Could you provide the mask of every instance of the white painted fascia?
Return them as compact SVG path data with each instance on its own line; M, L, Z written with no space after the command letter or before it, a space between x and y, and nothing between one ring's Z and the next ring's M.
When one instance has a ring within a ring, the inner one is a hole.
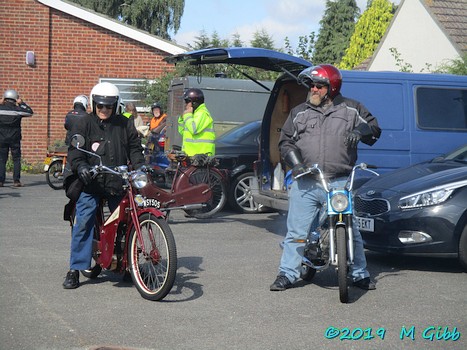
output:
M131 27L100 15L92 11L89 11L77 6L58 0L36 0L39 2L47 6L68 14L99 26L147 45L171 54L178 54L188 51L183 47L175 44Z

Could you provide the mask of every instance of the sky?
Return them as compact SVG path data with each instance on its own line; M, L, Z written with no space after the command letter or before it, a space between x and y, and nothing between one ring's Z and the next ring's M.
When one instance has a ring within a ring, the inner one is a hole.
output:
M194 42L203 29L210 38L215 30L221 39L227 39L232 40L232 35L238 33L245 46L249 46L254 33L263 29L273 38L276 48L283 48L285 36L289 38L292 48L296 48L299 36L304 36L313 32L318 33L320 27L319 22L322 18L325 10L326 0L185 0L185 7L179 31L173 37L177 44L185 46ZM366 7L367 0L357 0L357 5L362 13ZM392 0L397 5L401 0Z

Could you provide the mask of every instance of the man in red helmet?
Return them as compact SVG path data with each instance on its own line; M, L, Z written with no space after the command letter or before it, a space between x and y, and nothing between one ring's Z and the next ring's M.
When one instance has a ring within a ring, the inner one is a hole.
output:
M381 133L376 119L360 102L343 97L340 93L342 77L338 69L331 65L323 65L307 68L299 74L298 78L301 83L309 88L309 100L292 109L281 131L279 145L281 156L292 169L292 174L294 178L316 163L329 177L332 187L342 185L347 179L357 159L357 144L361 141L369 145L375 144ZM304 248L305 242L309 233L314 227L315 220L325 197L325 193L320 184L318 179L312 176L304 176L292 181L289 192L289 206L287 222L288 231L283 243L283 251L277 278L270 287L270 291L282 291L290 287L299 279ZM362 239L359 231L354 221L353 229L354 237L354 263L351 267L351 273L354 285L366 290L375 289L375 284L370 279L367 269Z

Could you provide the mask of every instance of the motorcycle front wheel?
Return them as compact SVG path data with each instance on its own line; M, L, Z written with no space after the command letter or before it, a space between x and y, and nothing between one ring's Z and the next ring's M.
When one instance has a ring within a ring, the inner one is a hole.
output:
M46 180L48 184L52 189L56 190L63 189L63 161L61 160L54 160L50 165L47 172L46 173Z
M141 230L142 243L138 237L135 227L133 227L130 234L128 248L129 270L134 284L143 298L154 301L162 300L171 290L175 281L177 266L177 254L174 236L170 228L165 220L150 213L145 213L139 216L139 226Z
M343 303L348 303L348 295L347 264L347 230L343 227L337 227L336 231L336 235L338 264L338 277L339 293L340 301Z

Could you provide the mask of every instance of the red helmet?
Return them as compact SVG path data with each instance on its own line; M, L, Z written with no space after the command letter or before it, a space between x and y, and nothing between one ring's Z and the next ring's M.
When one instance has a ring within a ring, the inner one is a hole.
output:
M339 94L341 88L342 82L342 76L340 72L337 68L332 65L326 64L322 64L320 65L307 68L301 72L298 76L298 81L309 87L309 82L315 83L319 83L328 85L329 89L328 95L332 98Z

